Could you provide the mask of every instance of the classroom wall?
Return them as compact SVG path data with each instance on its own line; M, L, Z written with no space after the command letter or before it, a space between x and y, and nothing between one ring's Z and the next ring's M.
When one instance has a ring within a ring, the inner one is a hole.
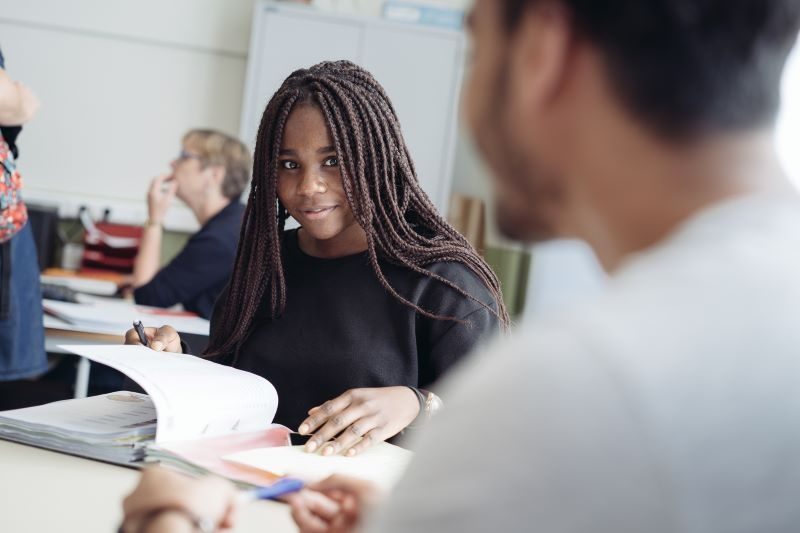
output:
M26 197L34 201L59 205L64 216L74 215L79 205L90 203L95 216L100 216L104 207L112 207L111 219L140 224L146 217L145 193L151 177L169 170L168 163L180 150L180 137L190 127L212 127L237 135L248 47L252 0L121 0L0 0L0 43L6 56L8 73L30 86L43 102L36 119L27 125L19 141L21 149L20 167L26 180ZM188 209L179 207L171 212L166 224L175 229L196 230L196 222Z
M178 153L180 136L190 127L210 127L238 135L253 5L253 0L114 0L0 0L0 44L5 52L9 74L31 86L44 104L35 120L28 125L19 142L23 151L20 163L26 179L26 195L31 201L58 206L63 217L75 216L79 207L87 205L97 219L109 207L113 221L139 224L146 218L145 194L152 176L169 171L168 162ZM314 0L320 8L375 14L380 12L381 0ZM166 228L179 231L195 231L198 226L187 208L179 206L168 214ZM463 7L468 0L434 0L442 6Z
M67 217L83 202L92 200L97 216L102 205L113 205L112 218L138 224L146 218L145 191L151 177L168 169L167 164L178 150L178 139L187 128L197 126L211 127L238 134L253 0L23 0L0 0L0 45L6 53L9 73L30 85L43 101L42 110L20 139L27 194L31 199L59 204ZM508 280L509 294L526 293L526 307L530 314L590 295L604 281L593 256L578 244L565 242L535 250L529 278ZM488 173L463 130L456 145L453 191L487 200L489 226L487 236L489 254L498 270L521 271L517 264L527 265L526 248L501 238L493 222ZM800 151L796 150L800 125L800 51L795 50L783 85L784 103L778 126L778 151L795 183L800 183ZM378 14L381 0L313 0L320 8L350 10L366 14ZM179 231L192 231L196 225L188 209L175 208L167 225ZM91 197L73 192L78 181L92 184L95 194ZM469 0L436 0L443 5L465 8ZM180 233L176 233L175 247L181 243ZM176 251L168 248L165 258Z

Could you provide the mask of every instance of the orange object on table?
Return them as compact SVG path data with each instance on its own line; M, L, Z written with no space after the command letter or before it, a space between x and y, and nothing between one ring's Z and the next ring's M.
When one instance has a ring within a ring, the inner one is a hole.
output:
M47 268L41 275L60 277L70 277L92 279L112 282L119 286L126 284L128 281L128 276L124 274L117 272L101 270L77 271L58 268Z

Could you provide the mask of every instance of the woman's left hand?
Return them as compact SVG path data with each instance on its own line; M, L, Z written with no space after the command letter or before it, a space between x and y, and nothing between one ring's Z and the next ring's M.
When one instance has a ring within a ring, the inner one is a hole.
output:
M403 386L351 389L337 397L309 410L309 417L301 423L298 432L305 435L314 433L304 447L310 453L320 449L323 455L339 454L353 456L363 451L373 444L383 441L397 434L411 423L418 415L420 407L418 397L410 388Z

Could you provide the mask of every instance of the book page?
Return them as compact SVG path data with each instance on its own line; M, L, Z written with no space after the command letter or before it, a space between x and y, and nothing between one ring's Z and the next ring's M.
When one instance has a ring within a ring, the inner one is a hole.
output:
M61 348L118 370L139 384L152 399L158 414L157 442L179 441L224 434L239 431L255 431L267 428L275 415L278 400L276 391L269 381L254 374L215 363L190 355L154 351L141 345L98 345L90 346L66 345Z
M225 456L224 460L269 472L281 476L286 475L299 478L309 482L317 481L335 473L348 475L372 481L386 488L391 488L402 475L413 455L410 451L385 442L371 447L357 456L349 457L339 455L323 456L318 453L307 453L302 446L286 446L254 449Z
M87 398L64 400L38 406L0 412L0 423L5 422L11 423L22 422L26 424L50 428L57 428L61 434L78 434L97 437L128 434L133 430L141 428L144 432L148 432L154 428L156 423L156 410L151 400L147 395L131 392L122 391Z
M161 444L147 448L147 461L156 460L163 466L171 467L184 472L203 474L212 473L230 480L255 486L265 486L273 483L280 477L274 474L223 460L222 457L241 451L260 448L290 445L290 429L273 423L267 430L246 433L238 432L233 434L189 441Z

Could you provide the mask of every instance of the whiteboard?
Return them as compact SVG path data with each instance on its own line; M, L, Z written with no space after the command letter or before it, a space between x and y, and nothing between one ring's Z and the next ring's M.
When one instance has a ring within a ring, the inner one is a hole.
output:
M396 109L405 138L415 163L420 183L440 211L444 213L449 203L455 142L459 90L461 81L464 50L464 37L462 32L385 21L380 19L318 12L310 8L285 5L263 0L255 3L240 133L242 139L254 148L259 123L266 104L285 78L293 71L326 60L347 59L368 69L384 87Z

